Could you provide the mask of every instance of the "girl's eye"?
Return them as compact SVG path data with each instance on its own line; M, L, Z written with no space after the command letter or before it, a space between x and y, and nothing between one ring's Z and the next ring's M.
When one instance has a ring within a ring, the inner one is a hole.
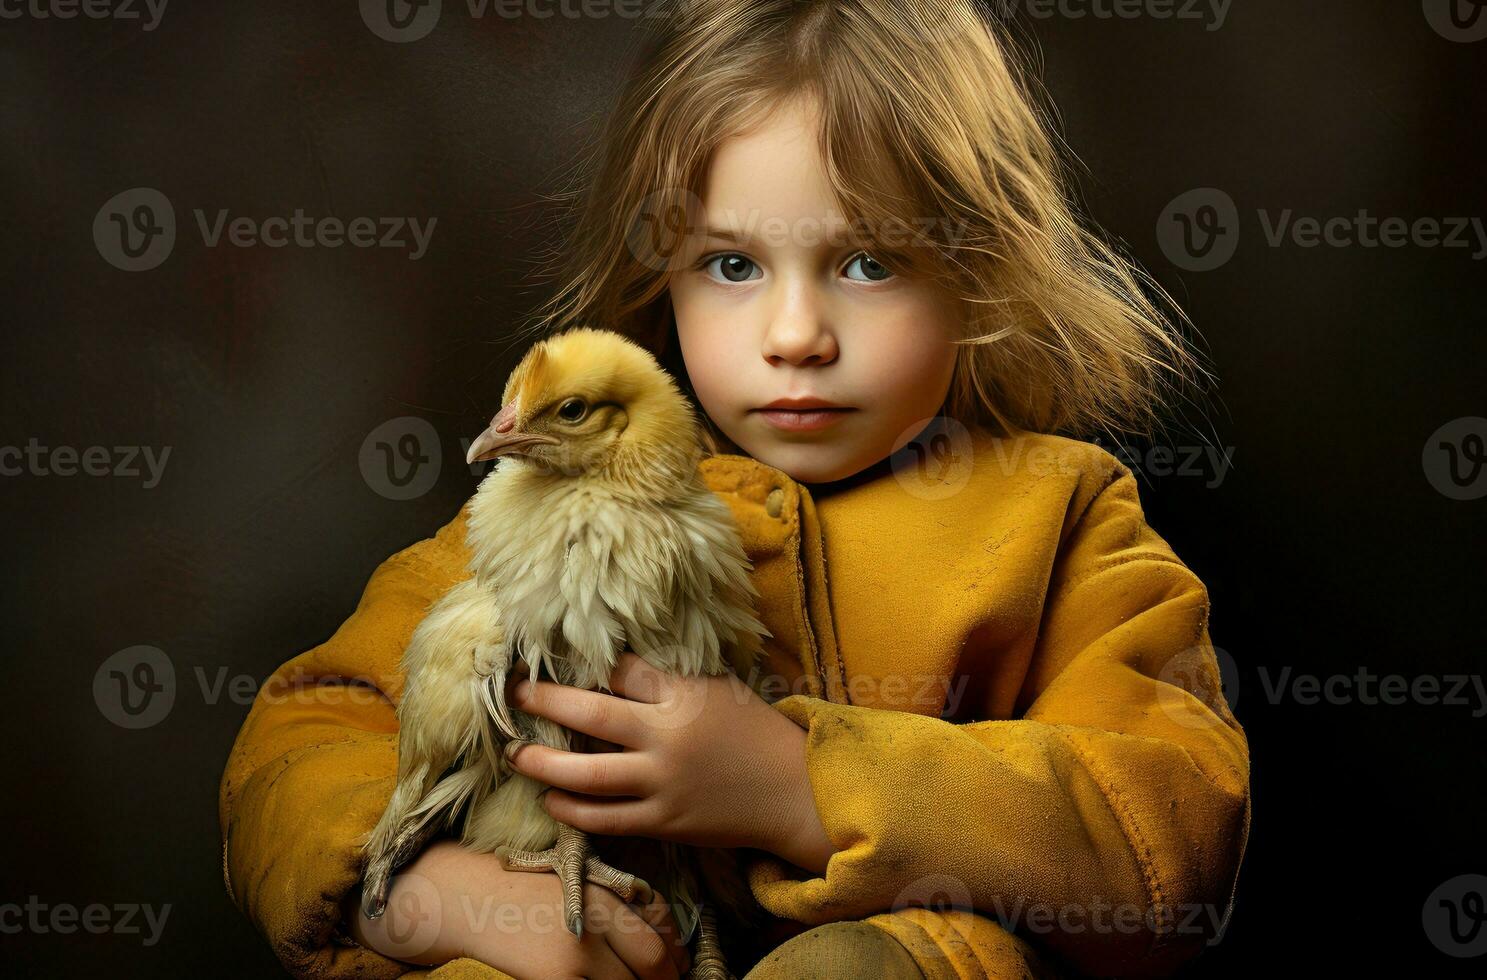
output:
M725 254L713 258L707 261L704 266L714 278L725 282L736 283L761 278L761 276L752 274L760 271L753 261L741 255L735 254ZM716 265L718 273L711 271Z
M847 274L847 278L857 281L878 282L892 277L893 273L866 253L862 253L853 259L844 270ZM859 268L862 274L861 278L851 275L853 268Z
M563 403L558 410L558 416L565 421L575 422L583 418L587 410L587 404L580 398L571 398Z

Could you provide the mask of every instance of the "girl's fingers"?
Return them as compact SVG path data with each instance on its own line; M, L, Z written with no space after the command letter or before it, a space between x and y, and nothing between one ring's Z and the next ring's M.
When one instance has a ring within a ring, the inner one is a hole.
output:
M647 799L629 799L617 797L593 797L580 795L559 788L543 791L543 805L553 819L588 833L610 836L653 836L662 831L662 821L656 816L656 806Z
M511 704L522 711L546 718L567 728L589 734L626 747L640 748L643 727L636 717L631 702L623 698L596 691L589 691L556 682L523 680L513 687Z
M645 764L640 753L605 752L581 753L562 750L538 743L528 743L512 755L511 764L521 773L546 784L577 793L595 796L646 796L642 770Z
M691 958L687 944L681 941L680 931L669 902L661 893L656 892L651 903L637 910L642 919L652 926L666 942L679 975L684 976L691 970Z
M593 980L636 980L638 975L628 966L620 955L608 942L601 941L596 944L594 956L597 960L593 965Z
M622 903L613 918L611 927L603 933L611 948L639 980L679 980L684 973L682 960L678 957L676 948L677 930L668 907L655 901L643 909Z

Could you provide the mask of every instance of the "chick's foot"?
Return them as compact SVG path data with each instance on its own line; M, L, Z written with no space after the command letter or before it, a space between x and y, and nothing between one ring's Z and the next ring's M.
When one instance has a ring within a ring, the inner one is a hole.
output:
M688 976L690 980L736 980L728 970L722 952L714 913L711 907L704 905L699 912L698 934L695 953L692 958L692 968Z
M583 885L586 880L601 885L616 893L624 901L647 905L653 900L654 892L647 882L631 874L617 870L604 862L592 853L586 833L561 823L555 846L542 851L511 850L506 853L502 862L506 869L516 871L554 871L561 877L563 890L565 921L570 932L580 938L583 933Z

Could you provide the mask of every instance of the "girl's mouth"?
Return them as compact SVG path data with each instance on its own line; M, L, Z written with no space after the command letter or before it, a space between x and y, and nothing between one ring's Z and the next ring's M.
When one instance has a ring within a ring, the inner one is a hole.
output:
M770 408L756 410L769 424L778 430L795 432L820 430L833 425L842 417L855 409L849 408L821 408L791 409Z

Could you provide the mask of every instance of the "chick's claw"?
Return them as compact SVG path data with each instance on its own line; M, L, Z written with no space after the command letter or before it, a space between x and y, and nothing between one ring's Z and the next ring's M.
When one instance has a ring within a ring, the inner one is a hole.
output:
M566 825L561 825L555 846L542 851L511 850L505 853L502 862L508 871L555 871L562 881L565 921L570 932L577 937L583 936L583 885L585 881L601 885L616 893L623 901L649 904L654 898L653 888L644 880L613 868L591 853L586 834Z
M696 953L693 958L693 966L688 976L690 980L736 980L727 968L722 952L714 913L711 907L705 905L700 909L699 928Z
M402 830L385 854L381 854L369 862L364 878L362 897L362 909L368 919L379 918L385 910L394 872L405 865L420 852L438 830L431 821Z
M361 900L361 909L364 916L369 919L375 919L381 916L385 910L390 878L390 862L380 860L368 867L365 876Z

